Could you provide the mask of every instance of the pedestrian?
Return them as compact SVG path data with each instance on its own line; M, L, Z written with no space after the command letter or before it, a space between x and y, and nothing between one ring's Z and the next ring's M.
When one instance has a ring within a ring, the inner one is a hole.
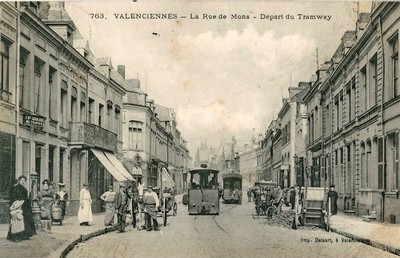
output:
M139 198L138 191L139 190L135 189L132 191L131 198L131 206L132 224L133 228L136 228L136 216L139 211Z
M115 209L114 205L116 194L113 190L113 186L111 185L108 186L108 191L104 192L99 198L105 202L105 209L106 207L104 221L105 226L112 226L114 221Z
M291 209L294 209L295 205L295 198L296 192L294 187L293 185L290 189L290 199Z
M331 207L330 205L331 213L332 215L336 215L338 210L337 205L338 194L335 189L335 186L333 185L331 185L330 190L328 192L328 198L332 199L331 200Z
M148 190L144 195L145 215L145 223L147 232L152 230L152 223L154 231L159 231L158 226L156 209L159 207L159 201L158 197L156 193L152 191L152 186L148 186Z
M38 194L39 201L41 208L41 219L50 220L51 220L51 213L54 201L55 195L50 183L49 180L45 179L42 183L42 186Z
M275 198L274 203L277 207L281 208L280 204L282 203L283 197L283 191L280 185L279 186L278 184L277 189L275 193Z
M15 242L19 242L23 240L27 240L34 235L36 235L36 230L35 223L33 217L30 198L29 198L27 189L25 188L25 184L27 180L26 176L22 175L18 177L17 182L12 188L10 192L10 205L11 203L10 212L11 217L9 229L7 236L7 239Z
M248 202L251 202L251 194L252 196L251 188L249 188L247 192Z
M125 231L126 215L128 208L128 195L125 188L125 184L121 183L120 184L120 188L115 197L115 210L117 214L118 228L118 233L121 233Z
M69 198L68 197L68 193L64 190L65 186L65 182L58 182L59 190L56 194L56 201L57 205L61 208L61 219L63 220L65 216L66 212L66 207L68 206L69 202L68 203Z
M92 202L91 195L88 189L88 184L84 183L82 188L80 192L80 206L78 212L78 219L81 226L89 226L89 223L93 221L92 209L91 206Z

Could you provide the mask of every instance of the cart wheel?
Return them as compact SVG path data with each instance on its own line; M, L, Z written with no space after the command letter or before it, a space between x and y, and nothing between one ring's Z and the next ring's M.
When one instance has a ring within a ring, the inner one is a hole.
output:
M174 203L173 208L173 216L176 216L177 214L177 205L178 204Z
M253 218L254 219L258 219L260 215L260 213L259 208L258 210L255 206L252 210L252 214L251 214Z

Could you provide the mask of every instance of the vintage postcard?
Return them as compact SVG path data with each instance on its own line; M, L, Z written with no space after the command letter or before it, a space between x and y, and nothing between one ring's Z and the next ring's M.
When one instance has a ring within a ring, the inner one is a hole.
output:
M113 1L0 1L1 49L0 102L0 236L1 257L394 257L400 254L399 145L400 117L399 51L400 5L397 1L147 1L137 0Z

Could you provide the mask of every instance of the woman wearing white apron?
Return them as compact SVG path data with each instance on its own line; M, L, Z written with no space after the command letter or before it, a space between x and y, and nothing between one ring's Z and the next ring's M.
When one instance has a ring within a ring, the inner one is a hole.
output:
M90 193L88 189L88 184L84 182L83 187L83 188L80 192L80 206L78 212L78 216L79 222L81 226L89 226L89 223L93 221L91 205L92 201Z

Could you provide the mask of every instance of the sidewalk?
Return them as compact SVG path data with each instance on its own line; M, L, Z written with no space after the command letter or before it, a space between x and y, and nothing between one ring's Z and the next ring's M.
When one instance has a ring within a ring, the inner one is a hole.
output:
M116 216L114 222L114 226L104 227L104 213L93 214L93 222L88 226L80 226L78 220L77 216L69 216L64 219L62 225L58 225L58 223L53 223L50 234L42 231L37 231L37 234L29 240L20 242L13 242L6 239L8 228L8 224L0 224L0 251L0 258L44 257L53 258L65 257L65 256L75 245L88 239L99 235L114 231L117 229L116 222L117 224ZM183 194L179 194L175 196L175 201L180 204L182 201ZM131 219L127 218L128 227L130 225Z
M357 217L349 215L346 215L342 213L338 213L338 214L331 217L331 230L339 234L347 237L364 243L382 250L390 252L400 256L400 224L394 224L375 222L369 222L363 221L362 217Z
M76 244L84 241L92 237L116 230L116 226L104 227L104 213L93 214L93 221L90 226L80 226L78 220L77 216L66 217L61 226L54 222L51 229L51 233L46 233L42 231L38 231L36 235L29 240L20 242L13 242L6 239L8 228L8 224L0 224L1 237L0 238L0 258L13 257L56 257L54 258L64 257L67 252L64 251L72 247ZM129 217L126 221L130 222Z

